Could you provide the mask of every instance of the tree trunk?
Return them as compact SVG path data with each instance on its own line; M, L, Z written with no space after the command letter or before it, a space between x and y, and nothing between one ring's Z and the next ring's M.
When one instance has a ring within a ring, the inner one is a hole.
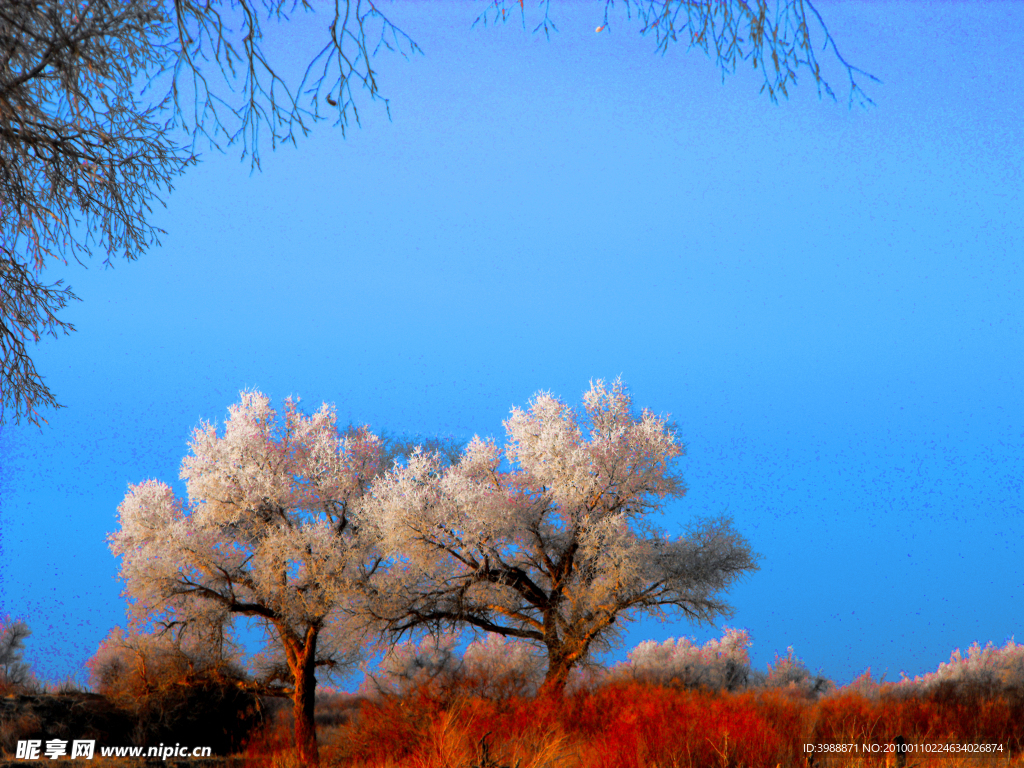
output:
M563 654L554 654L549 652L549 667L539 692L541 696L548 696L561 697L574 661L573 657Z
M319 767L319 757L314 718L316 680L315 676L316 634L311 631L307 632L306 641L301 648L294 649L295 662L292 668L294 679L293 707L295 726L295 742L299 758L303 766Z

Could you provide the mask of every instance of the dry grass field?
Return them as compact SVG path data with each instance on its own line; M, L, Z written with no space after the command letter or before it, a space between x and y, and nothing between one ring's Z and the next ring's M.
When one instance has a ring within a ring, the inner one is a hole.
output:
M1024 766L1024 707L1003 698L964 700L873 697L842 691L815 701L781 691L709 692L630 683L612 685L555 699L513 698L498 701L454 694L441 697L418 692L404 696L360 701L343 695L322 700L317 716L321 758L325 765L352 768L499 768L789 768L862 766L866 768L956 768ZM251 765L296 766L291 754L291 722L285 708L250 742L245 754ZM985 757L957 752L938 755L910 751L902 762L883 750L901 735L911 750L934 744L959 744L961 750L984 744L1000 745ZM854 744L859 752L867 745L878 745L875 755L817 754L812 762L807 758L805 744Z
M511 695L486 698L459 687L411 689L400 695L329 694L319 697L316 716L321 765L342 768L692 768L1014 768L1024 768L1024 702L1018 697L951 688L933 690L927 695L911 695L895 686L878 686L866 691L850 687L812 696L804 689L753 688L732 692L621 680L567 693L563 698ZM221 753L205 759L118 759L99 756L99 747L126 742L98 740L95 758L57 761L123 768L150 765L232 768L298 768L289 701L268 701L262 723L234 756ZM7 751L0 759L0 766L39 764L42 760L12 760L16 738L90 738L76 724L31 722L10 712L0 718ZM940 754L919 752L924 745L959 744L955 751ZM901 736L910 750L903 760L886 750ZM808 756L807 745L833 745L829 751ZM46 711L65 712L59 707L44 708L36 701L37 721ZM110 725L94 715L92 727L104 732ZM82 702L103 699L95 694L75 694ZM20 725L32 725L37 734L15 733ZM183 743L199 743L183 732L173 735ZM985 756L964 751L978 748L992 750Z

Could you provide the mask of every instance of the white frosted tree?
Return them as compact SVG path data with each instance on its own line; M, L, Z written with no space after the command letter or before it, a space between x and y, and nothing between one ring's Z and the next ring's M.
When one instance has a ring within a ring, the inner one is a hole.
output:
M788 647L786 658L776 655L774 664L770 664L768 673L764 679L764 687L780 690L794 696L809 698L814 698L835 689L835 684L823 675L811 673L805 663L795 656L793 647Z
M687 688L701 687L716 690L735 690L745 688L751 680L749 650L751 640L747 630L727 629L720 640L710 640L701 646L686 638L670 638L662 643L655 641L643 641L628 654L628 661L616 665L608 674L609 679L633 679L663 685L675 685Z
M458 460L448 465L436 454L421 450L377 480L360 512L366 531L375 530L380 551L392 567L377 572L370 604L395 640L412 631L451 632L468 628L532 642L547 654L547 668L542 691L560 694L573 667L589 662L595 651L608 649L621 631L623 622L644 611L662 618L672 609L695 621L707 621L731 611L717 596L743 574L756 569L756 557L726 517L693 522L685 536L671 538L652 525L649 516L686 491L674 464L684 452L673 427L649 411L637 413L621 380L608 387L599 381L585 395L582 415L548 394L538 393L527 410L514 409L506 422L506 446L474 437Z
M169 486L153 479L131 487L119 508L120 529L109 537L112 551L122 559L121 570L135 621L176 625L221 626L242 615L263 623L271 646L284 653L285 691L294 699L296 747L304 765L317 765L319 760L313 719L316 669L341 670L357 663L369 629L359 613L359 585L380 561L362 545L351 513L380 469L385 446L368 429L338 431L333 409L326 404L309 418L299 413L292 399L286 401L285 428L279 429L267 396L248 390L231 409L222 436L213 424L203 422L192 434L191 455L183 459L180 476L187 483L188 503L176 498Z

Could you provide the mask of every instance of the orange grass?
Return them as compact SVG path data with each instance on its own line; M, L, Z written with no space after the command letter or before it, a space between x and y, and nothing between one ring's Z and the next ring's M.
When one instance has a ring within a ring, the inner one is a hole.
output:
M1005 747L996 760L936 759L910 755L905 768L965 768L969 766L1024 766L1024 706L998 697L974 701L923 699L885 695L873 698L847 691L812 701L779 690L730 693L675 689L637 683L617 683L555 699L513 697L500 701L449 692L445 697L431 696L421 690L405 696L363 701L344 718L318 712L318 719L336 724L317 728L323 765L348 767L472 768L477 766L543 768L805 768L804 743L888 743L901 734L909 744L926 742L999 743ZM291 747L289 718L284 710L277 721L251 741L247 750L252 766L273 764L289 765L284 755ZM884 755L866 759L818 759L818 765L881 768Z

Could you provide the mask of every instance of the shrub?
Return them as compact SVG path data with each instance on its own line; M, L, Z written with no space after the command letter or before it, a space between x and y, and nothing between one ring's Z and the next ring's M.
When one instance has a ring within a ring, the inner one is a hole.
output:
M544 680L546 663L533 646L522 641L510 640L498 634L488 634L482 639L470 643L463 658L463 679L471 693L487 698L504 699L514 696L531 696L536 694Z
M764 682L764 687L783 691L792 695L807 698L815 698L836 689L835 683L823 676L812 674L803 662L794 655L793 647L788 647L786 658L775 657L775 663L769 666L769 672Z
M995 647L990 641L983 649L977 642L970 646L966 658L958 648L951 655L949 662L941 663L936 672L910 678L904 675L902 680L893 687L893 694L923 696L937 700L973 702L1000 696L1018 704L1024 704L1024 646L1016 644L1011 638L1003 648Z
M33 713L22 713L11 716L0 714L0 755L12 755L16 753L17 741L29 738L40 731L42 724L41 720Z
M700 689L735 691L745 689L752 680L748 650L752 642L746 630L727 629L721 640L711 640L702 646L695 645L689 638L669 639L662 643L651 641L642 642L628 654L628 661L616 665L609 672L608 681L629 680L689 689Z
M230 752L239 746L252 728L261 721L262 708L258 697L237 662L202 641L170 634L126 634L119 628L111 632L88 664L92 686L117 706L132 714L137 722L135 739L138 744L169 743L186 740L210 746L214 752Z
M390 650L381 661L376 672L372 673L364 665L364 679L359 688L360 693L369 697L379 697L383 695L405 695L421 688L438 694L451 688L461 667L461 660L454 652L455 638L451 636L436 637L427 635L418 645L411 642L399 643Z
M867 699L877 700L887 688L880 680L876 682L872 677L870 667L867 670L842 689L836 688L831 690L830 693L837 694L841 692L857 694Z
M457 693L494 699L535 695L544 679L545 665L534 647L522 641L509 640L498 634L490 634L469 644L463 657L454 652L456 637L449 635L438 637L426 636L418 646L410 642L398 644L383 658L375 674L364 669L365 678L359 689L361 694L372 697L384 695L405 695L417 690L435 697L450 698Z

